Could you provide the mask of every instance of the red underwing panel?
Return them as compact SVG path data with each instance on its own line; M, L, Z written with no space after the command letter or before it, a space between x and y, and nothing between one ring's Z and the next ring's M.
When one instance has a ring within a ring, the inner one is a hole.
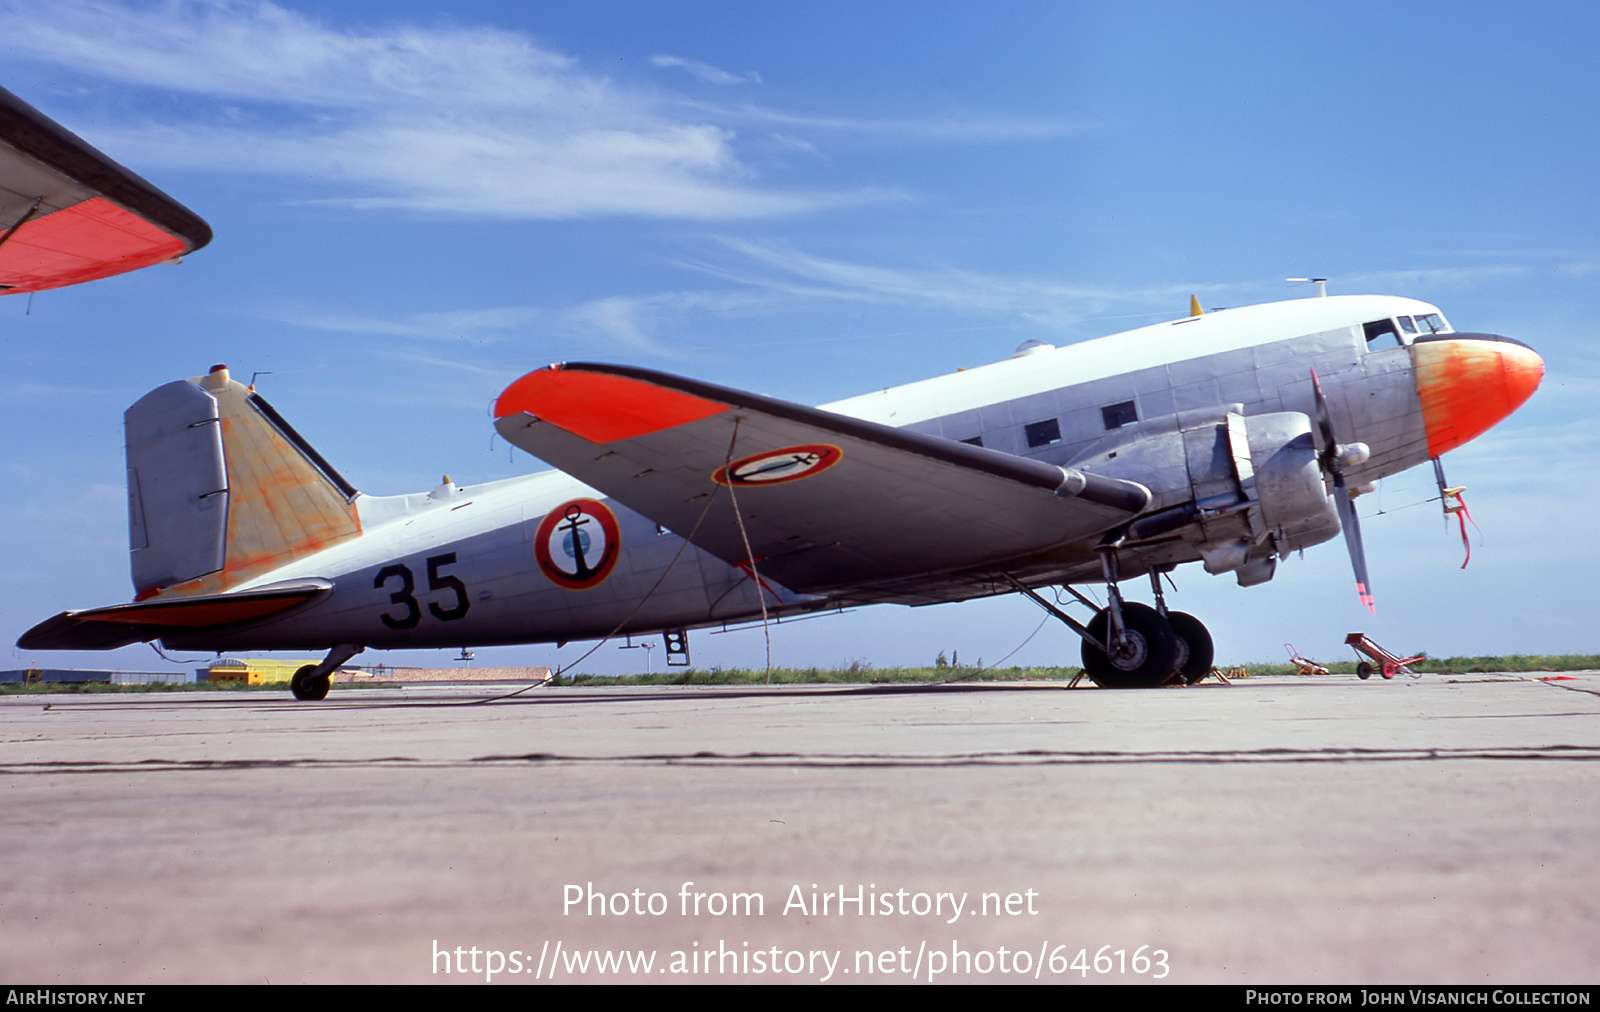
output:
M526 412L596 444L606 444L693 422L728 410L730 406L633 378L551 366L523 376L504 391L495 406L495 418Z
M0 88L0 294L40 291L107 277L178 258L205 246L213 236L208 225L191 211L6 90Z
M11 233L0 247L0 278L11 292L25 292L49 289L99 279L174 259L187 251L187 243L99 196L51 214L30 219Z
M303 602L316 594L313 589L301 593L273 598L254 597L166 602L148 602L116 610L109 610L76 616L85 621L170 628L203 628L233 623L276 613Z

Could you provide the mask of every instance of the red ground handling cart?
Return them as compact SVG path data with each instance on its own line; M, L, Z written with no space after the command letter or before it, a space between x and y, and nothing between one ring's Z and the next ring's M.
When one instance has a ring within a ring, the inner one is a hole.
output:
M1411 663L1425 659L1427 655L1423 654L1404 658L1398 657L1386 651L1362 633L1354 632L1347 636L1346 643L1356 650L1358 654L1370 658L1377 666L1365 660L1359 661L1356 671L1358 677L1363 680L1369 679L1375 671L1385 679L1392 679L1397 674L1417 675L1406 666Z

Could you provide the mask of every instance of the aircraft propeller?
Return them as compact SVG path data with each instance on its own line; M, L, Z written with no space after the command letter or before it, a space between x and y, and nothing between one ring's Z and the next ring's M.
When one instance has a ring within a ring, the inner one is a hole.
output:
M1371 453L1364 443L1356 443L1341 447L1336 441L1330 412L1314 368L1311 372L1317 420L1324 446L1319 461L1322 470L1332 478L1336 508L1354 572L1359 599L1369 612L1375 614L1374 598L1371 593L1358 516L1346 484L1344 468L1363 463Z

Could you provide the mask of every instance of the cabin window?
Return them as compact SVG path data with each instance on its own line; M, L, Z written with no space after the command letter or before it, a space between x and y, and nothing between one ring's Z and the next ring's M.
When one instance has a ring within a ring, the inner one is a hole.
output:
M1364 324L1365 337L1369 348L1397 347L1402 345L1398 330L1393 319L1384 319Z
M1104 427L1108 431L1120 428L1138 421L1135 401L1130 400L1101 408Z
M981 434L973 437L960 440L961 443L979 447L983 447L983 442Z
M1417 330L1416 326L1410 316L1401 315L1397 319L1403 332L1407 334L1416 334Z
M1028 447L1035 448L1059 442L1061 437L1058 419L1049 419L1025 425L1025 434Z

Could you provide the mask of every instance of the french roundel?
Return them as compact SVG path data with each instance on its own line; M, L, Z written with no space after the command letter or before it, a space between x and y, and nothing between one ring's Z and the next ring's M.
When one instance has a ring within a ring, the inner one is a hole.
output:
M620 552L619 528L614 514L603 503L590 499L575 499L559 505L548 513L537 529L534 546L536 558L541 570L551 581L564 588L578 590L595 587L606 579L614 567Z
M740 487L774 485L809 477L826 470L842 459L843 453L839 447L825 444L805 444L765 452L743 458L717 470L713 475L713 480L720 484Z

